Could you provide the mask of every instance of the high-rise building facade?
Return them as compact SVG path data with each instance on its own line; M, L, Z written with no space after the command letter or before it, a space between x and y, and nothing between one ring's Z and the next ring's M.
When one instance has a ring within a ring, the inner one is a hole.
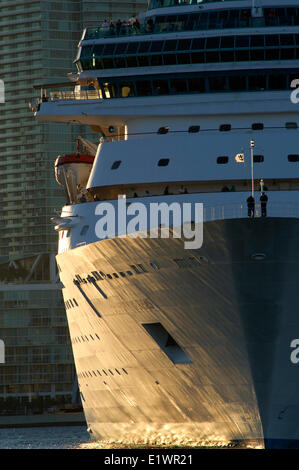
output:
M67 74L74 69L73 63L78 43L84 27L95 26L104 19L128 18L145 8L145 3L115 1L69 0L0 0L0 78L5 83L5 103L0 105L0 180L0 337L5 342L5 364L0 364L0 412L20 412L44 408L56 402L70 401L75 377L72 353L61 292L58 287L58 276L55 260L57 248L57 235L50 220L65 202L64 192L57 184L54 177L54 161L57 155L76 151L76 135L97 138L91 131L80 126L36 122L28 103L36 99L38 92L33 89L34 85L67 81Z

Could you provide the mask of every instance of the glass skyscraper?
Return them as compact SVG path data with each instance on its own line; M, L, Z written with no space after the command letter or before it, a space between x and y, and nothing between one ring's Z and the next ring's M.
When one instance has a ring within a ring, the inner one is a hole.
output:
M40 411L49 405L70 401L74 387L75 374L64 306L58 284L58 275L55 260L57 248L57 235L50 220L66 201L63 190L56 182L54 176L54 161L57 155L76 151L76 136L82 135L94 141L98 138L92 131L81 126L50 123L37 123L28 104L36 100L38 93L32 87L41 84L66 82L68 73L75 70L73 64L78 43L84 27L97 26L105 19L127 19L138 12L145 10L146 2L74 0L0 0L0 78L5 83L5 103L0 105L0 179L0 337L5 343L5 364L0 364L0 411L20 413L30 410Z

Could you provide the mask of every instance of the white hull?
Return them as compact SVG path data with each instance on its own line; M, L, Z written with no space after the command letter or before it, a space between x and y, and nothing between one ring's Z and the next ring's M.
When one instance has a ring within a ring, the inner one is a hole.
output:
M290 359L290 343L299 327L297 290L299 253L298 248L299 224L297 219L267 218L216 221L204 224L204 246L198 250L185 250L180 239L118 238L100 241L57 255L65 302L72 301L74 307L66 308L81 394L87 422L95 438L133 443L142 442L213 443L237 441L254 442L264 446L264 440L291 441L298 437L299 403L297 392L297 369ZM152 324L161 324L177 343L165 349ZM261 261L251 259L253 253L266 253L266 258Z

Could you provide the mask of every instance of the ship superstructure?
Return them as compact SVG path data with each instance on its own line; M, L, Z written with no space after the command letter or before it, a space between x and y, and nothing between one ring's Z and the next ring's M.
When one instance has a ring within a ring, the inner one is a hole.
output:
M253 2L246 0L186 2L175 0L152 0L145 16L129 23L84 31L75 62L78 71L70 75L72 82L49 92L44 85L36 114L39 120L87 124L100 134L97 149L85 142L84 155L61 156L56 163L59 181L66 186L68 202L55 222L59 235L58 262L82 400L88 424L94 438L134 441L168 439L185 443L245 441L268 445L288 446L299 438L299 406L297 368L291 358L291 343L299 328L297 291L298 277L299 197L298 106L293 98L299 64L299 0L262 0ZM97 234L98 204L107 202L116 208L122 198L127 208L139 201L146 209L154 202L182 204L200 202L204 208L203 244L201 248L186 250L182 239L162 237L163 227L157 225L158 237L124 237L118 220L115 236L100 239ZM261 191L268 196L267 217L262 217L259 199ZM252 193L255 197L254 217L248 217L247 197Z

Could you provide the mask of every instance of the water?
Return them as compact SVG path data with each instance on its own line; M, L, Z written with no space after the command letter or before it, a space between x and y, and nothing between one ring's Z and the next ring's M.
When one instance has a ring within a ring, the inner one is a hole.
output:
M90 444L90 440L89 435L86 430L86 426L53 426L49 427L17 428L10 428L0 429L0 449L73 449L88 448Z
M161 443L154 445L140 445L108 441L92 442L89 435L86 430L86 426L51 426L49 427L15 428L6 428L0 429L0 449L120 449L124 448L129 449L140 448L171 448L170 443ZM213 448L212 443L205 442L198 446L193 444L189 447L202 448ZM238 446L221 443L215 447L220 448L229 448ZM244 448L253 448L257 449L261 446L255 445L248 445Z

